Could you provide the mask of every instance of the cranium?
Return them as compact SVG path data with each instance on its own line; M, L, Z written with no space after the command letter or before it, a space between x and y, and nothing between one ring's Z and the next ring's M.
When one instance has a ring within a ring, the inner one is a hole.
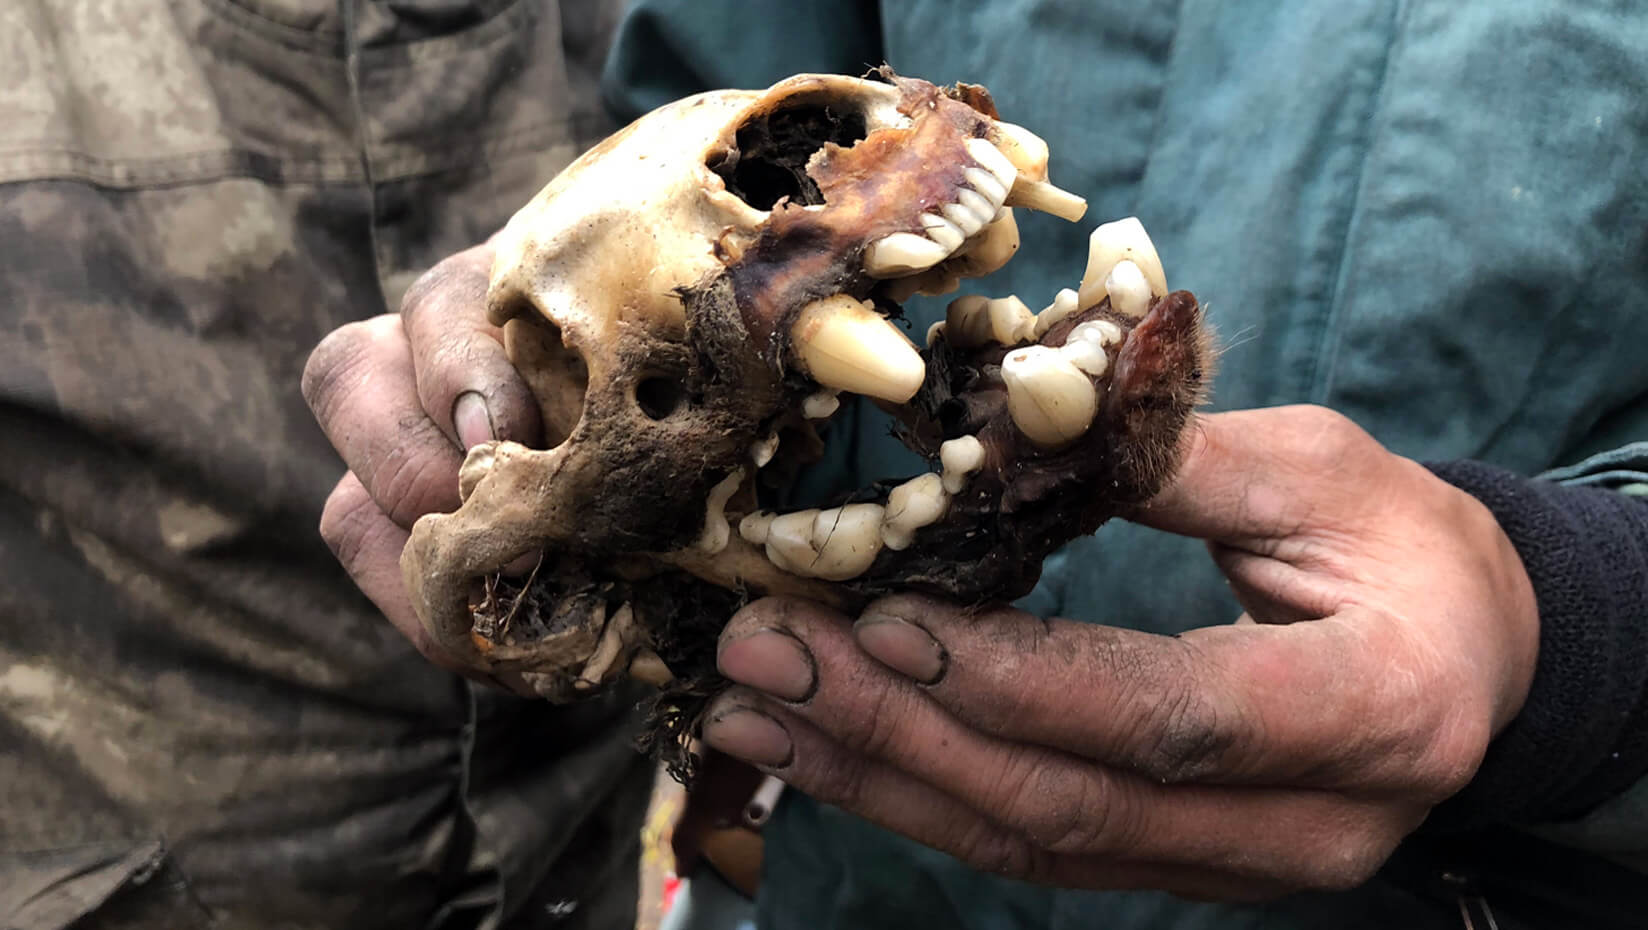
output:
M1155 250L1136 220L1105 224L1093 232L1085 278L1034 314L1017 298L958 298L919 351L890 319L913 293L943 293L1005 264L1017 247L1014 205L1079 218L1086 204L1047 182L1047 147L1028 131L1001 121L982 87L943 88L883 71L864 79L803 74L763 91L727 91L692 97L646 116L583 156L522 209L499 237L488 310L540 404L548 442L540 449L503 441L474 448L462 468L460 510L419 520L402 562L420 618L444 647L480 668L514 670L548 699L567 700L629 673L694 693L711 688L715 632L739 604L756 594L795 593L849 609L880 593L914 588L966 602L1014 598L1030 589L1050 551L1155 493L1174 467L1178 437L1202 388L1208 355L1198 304L1188 292L1169 292ZM869 396L895 417L902 440L933 463L932 473L877 484L831 506L772 513L767 495L822 449L820 433L844 391ZM526 579L503 568L535 553L537 566Z

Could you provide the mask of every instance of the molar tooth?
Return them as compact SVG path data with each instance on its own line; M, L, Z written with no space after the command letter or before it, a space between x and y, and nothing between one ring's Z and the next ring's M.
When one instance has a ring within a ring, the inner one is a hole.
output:
M1109 362L1107 354L1102 346L1092 341L1081 339L1071 339L1058 350L1063 358L1090 376L1099 377L1107 371Z
M1105 280L1104 287L1110 299L1112 309L1135 319L1141 319L1148 312L1151 300L1150 285L1141 269L1133 261L1124 260L1117 263Z
M1036 180L1020 175L1014 183L1003 202L1008 206L1020 206L1056 216L1070 222L1078 222L1085 214L1088 205L1084 198L1064 190L1046 181Z
M1020 170L1008 155L988 140L980 138L968 138L964 144L969 155L994 177L1004 192L1011 187Z
M901 404L908 401L919 390L925 376L925 365L916 349L901 331L865 304L845 295L836 295L810 303L798 316L791 333L795 349L809 376L826 388L849 391Z
M1082 322L1072 330L1067 341L1082 340L1094 343L1102 348L1118 344L1123 340L1122 328L1111 320L1099 319Z
M1059 291L1051 304L1037 315L1034 336L1039 338L1055 326L1078 309L1078 294L1074 289L1064 288Z
M989 300L987 310L991 337L1000 344L1011 346L1032 339L1035 327L1035 317L1025 304L1016 296Z
M830 390L822 390L809 395L803 400L803 414L806 419L826 419L833 415L839 408L840 404L838 393Z
M750 449L751 457L757 468L765 467L773 458L780 444L780 439L777 433L773 433L764 439L753 442Z
M815 508L778 516L771 521L765 547L766 555L775 565L794 574L812 577L811 569L819 554L812 544L812 528L819 511Z
M885 510L880 504L861 503L818 511L812 526L812 543L819 555L809 570L813 576L833 581L843 581L856 577L869 568L882 547L880 530Z
M887 548L897 551L905 550L912 542L915 531L939 520L947 509L949 499L939 474L927 473L898 485L890 493L880 529L881 539Z
M1167 293L1166 280L1158 254L1143 226L1135 216L1098 226L1090 236L1089 259L1079 290L1079 306L1084 310L1099 304L1106 295L1104 283L1113 268L1124 259L1136 263L1148 283L1151 297L1161 297Z
M919 217L927 236L935 242L947 249L947 253L953 253L966 240L966 234L955 224L941 215L928 212Z
M768 541L772 525L778 515L769 511L755 511L742 518L739 525L739 532L741 537L748 542L755 545L763 545Z
M1009 412L1018 428L1036 445L1051 449L1066 445L1084 434L1091 424L1097 408L1097 393L1088 376L1050 347L1035 345L1012 351L1003 360L1000 373L1007 388Z
M874 278L898 277L926 270L949 256L952 250L924 235L904 232L891 234L870 244L864 254L865 273Z
M974 191L982 195L992 206L992 215L1004 205L1008 192L1008 186L997 180L993 174L981 168L969 168L964 170L964 178Z
M742 483L745 473L743 469L736 469L713 488L708 495L705 526L696 544L699 549L712 554L721 552L730 540L730 529L725 512L726 504ZM776 447L776 435L772 446Z
M943 489L950 494L959 494L970 475L982 468L984 460L984 448L977 436L967 435L943 442L940 447L940 459L943 471L942 478Z

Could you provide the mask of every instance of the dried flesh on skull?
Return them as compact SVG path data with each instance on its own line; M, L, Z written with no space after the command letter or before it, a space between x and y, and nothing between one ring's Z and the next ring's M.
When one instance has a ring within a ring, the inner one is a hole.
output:
M802 74L762 91L727 91L693 97L651 113L581 157L517 214L499 238L488 309L540 405L548 442L540 449L502 441L474 448L462 468L460 510L419 520L402 562L420 619L443 647L483 669L513 671L551 700L568 700L629 674L693 695L714 689L714 635L735 608L753 596L788 592L850 609L881 593L916 589L971 603L1022 596L1035 582L1048 553L1157 491L1175 467L1179 436L1208 376L1209 344L1195 297L1169 289L1154 247L1136 219L1107 223L1092 231L1086 275L1037 314L1018 298L959 297L919 350L892 321L912 294L941 294L1004 266L1018 247L1015 206L1078 220L1086 204L1048 182L1046 144L1024 129L999 120L987 92L970 85L943 88L883 71L864 79ZM764 495L821 454L824 429L844 393L866 395L894 417L899 438L933 464L931 473L881 482L828 506L775 513ZM524 579L504 570L533 553L538 566Z

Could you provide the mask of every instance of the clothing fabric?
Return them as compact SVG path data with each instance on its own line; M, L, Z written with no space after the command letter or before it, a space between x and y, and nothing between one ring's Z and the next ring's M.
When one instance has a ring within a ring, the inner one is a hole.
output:
M629 927L633 920L635 847L651 771L630 746L630 694L562 709L475 689L424 661L355 589L317 535L321 506L343 469L298 394L306 354L339 324L391 310L420 270L487 237L583 147L609 131L595 88L617 7L601 0L8 0L0 6L0 566L0 927Z
M1034 309L1080 277L1091 224L1137 214L1162 254L1170 285L1196 291L1222 336L1214 409L1313 401L1346 413L1397 453L1428 461L1473 460L1529 476L1648 438L1648 313L1648 176L1641 170L1648 131L1648 11L1624 2L1357 0L1333 5L1307 2L986 0L964 6L927 0L791 3L770 8L715 0L638 0L622 25L603 86L623 117L712 86L762 87L796 70L860 72L884 61L906 75L987 85L1005 118L1043 135L1052 150L1052 180L1089 199L1088 221L1076 229L1049 217L1020 215L1022 249L1008 267L962 292L1020 296ZM1298 896L1266 907L1205 906L1158 895L1057 892L966 871L950 860L791 792L768 826L761 927L1128 927L1459 926L1465 887L1383 878L1351 894ZM1200 544L1117 522L1055 554L1025 606L1033 611L1169 633L1233 619L1240 612ZM1607 786L1613 798L1563 824L1516 822L1516 835L1558 839L1519 856L1608 854L1607 864L1639 861L1648 825L1629 771ZM886 438L885 421L859 407L828 448L837 486L917 472L923 467ZM1455 860L1418 852L1392 865L1438 881ZM1494 817L1582 814L1552 794ZM946 298L907 305L915 334L940 317ZM1502 926L1561 913L1561 902L1496 913Z

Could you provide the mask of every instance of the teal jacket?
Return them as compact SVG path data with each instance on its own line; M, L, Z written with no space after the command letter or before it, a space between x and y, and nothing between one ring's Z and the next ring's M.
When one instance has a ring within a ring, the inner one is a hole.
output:
M986 84L1003 114L1049 141L1054 182L1089 199L1088 222L1075 228L1047 216L1021 217L1023 246L1012 264L970 290L1042 305L1081 276L1087 228L1106 219L1138 214L1154 238L1173 286L1191 289L1207 303L1224 345L1211 405L1230 409L1312 401L1344 412L1400 454L1426 460L1473 458L1532 475L1648 438L1648 13L1633 2L1197 0L984 0L972 3L640 0L625 23L606 78L609 103L626 117L710 86L764 86L793 71L858 72L884 61L910 76ZM1401 926L1426 926L1407 893L1377 882L1352 896L1308 896L1263 909L1198 906L1160 896L1057 892L969 873L949 859L888 836L838 811L792 797L771 826L760 916L768 927ZM1199 544L1115 522L1054 556L1028 606L1039 612L1164 631L1229 621L1239 611ZM1537 827L1548 838L1640 865L1648 843L1648 791L1639 786L1579 823ZM831 442L847 482L917 470L868 415L859 418L855 442ZM1593 470L1630 473L1643 458L1641 447L1600 460ZM942 312L943 300L909 306L918 333Z

